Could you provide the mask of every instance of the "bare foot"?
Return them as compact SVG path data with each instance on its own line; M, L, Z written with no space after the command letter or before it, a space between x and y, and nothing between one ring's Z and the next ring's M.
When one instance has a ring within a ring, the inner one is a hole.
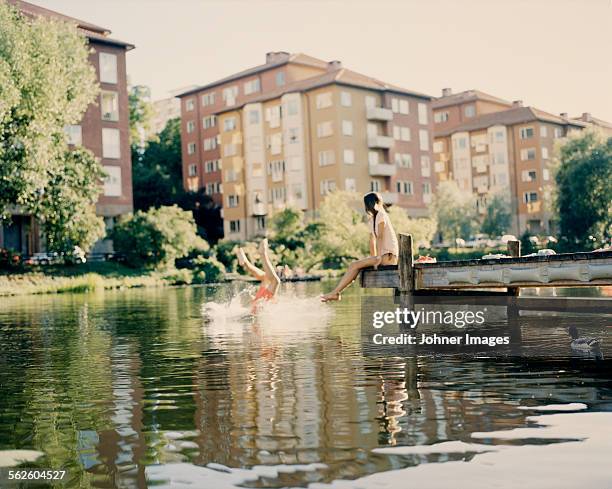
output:
M320 297L322 302L336 301L340 301L341 299L341 295L340 293L330 292L330 293L322 295Z
M246 261L246 255L243 249L239 247L236 252L237 259L240 266L244 266L244 265Z

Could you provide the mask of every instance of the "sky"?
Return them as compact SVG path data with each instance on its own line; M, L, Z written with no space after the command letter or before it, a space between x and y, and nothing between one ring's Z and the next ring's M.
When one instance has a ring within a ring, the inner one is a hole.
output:
M455 92L475 88L511 101L516 100L556 114L567 111L572 117L586 112L612 122L612 0L201 0L29 0L38 5L109 28L113 37L135 44L137 48L128 54L128 74L130 83L150 86L154 99L166 98L171 91L192 85L202 85L236 72L263 63L267 51L302 52L326 60L341 60L346 67L381 80L439 97L442 88L449 87Z

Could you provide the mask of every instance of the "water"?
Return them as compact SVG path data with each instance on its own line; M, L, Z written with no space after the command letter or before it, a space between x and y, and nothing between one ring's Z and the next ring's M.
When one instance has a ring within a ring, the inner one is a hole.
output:
M319 304L320 283L283 285L279 302L261 310L255 319L240 302L239 285L196 288L134 290L88 294L2 298L0 304L0 466L9 449L31 449L44 453L32 466L66 468L70 475L65 487L214 487L405 487L408 480L417 487L494 487L541 487L612 486L608 460L612 450L612 348L609 317L526 316L520 319L524 348L545 344L550 353L546 358L389 357L365 350L359 323L360 293L355 286L338 305ZM572 355L566 330L568 324L578 324L582 334L602 337L603 359Z

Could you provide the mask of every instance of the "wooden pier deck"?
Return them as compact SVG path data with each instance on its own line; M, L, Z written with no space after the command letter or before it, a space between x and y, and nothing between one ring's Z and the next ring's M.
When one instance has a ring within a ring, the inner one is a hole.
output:
M565 254L530 256L520 257L520 242L512 241L507 244L509 257L494 259L478 259L455 261L443 261L435 263L413 263L413 243L411 235L399 234L400 249L399 264L395 266L382 266L377 269L366 269L361 272L360 283L363 288L393 288L398 295L460 296L477 295L497 295L518 296L521 288L542 287L591 287L612 285L612 251L571 253ZM603 299L609 308L612 300Z

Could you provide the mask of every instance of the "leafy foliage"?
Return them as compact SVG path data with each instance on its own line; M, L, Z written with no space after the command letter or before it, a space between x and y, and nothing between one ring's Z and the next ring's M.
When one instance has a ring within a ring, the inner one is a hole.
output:
M27 19L5 2L0 2L0 122L0 217L8 218L8 206L18 205L26 212L35 214L41 220L51 251L66 251L76 245L88 249L102 233L102 219L96 216L94 206L99 190L99 181L102 171L92 154L84 149L70 153L65 137L64 126L79 122L89 103L93 101L98 92L94 69L88 61L88 49L86 40L72 25L43 18Z
M223 264L213 257L206 258L201 256L192 260L193 268L193 283L217 283L224 280L226 270Z
M590 248L604 242L609 242L612 237L612 138L607 138L594 131L584 131L580 135L570 138L560 149L556 174L557 191L555 201L562 244L568 251L578 249Z
M435 220L431 218L409 218L406 210L399 207L394 206L389 209L388 213L396 233L412 234L414 243L418 246L427 247L430 245L435 233L437 225Z
M496 194L489 200L481 227L482 232L492 238L498 236L505 234L509 230L511 223L511 216L510 203L508 197L503 194Z
M462 191L454 181L444 181L439 184L433 205L433 209L437 220L438 230L445 240L454 240L461 237L469 237L474 231L478 222L474 197L470 192Z
M137 85L130 88L128 96L130 136L130 141L133 148L142 148L146 135L151 129L154 113L154 109L150 99L151 93L149 87L142 85Z
M146 212L138 211L132 215L122 218L113 230L112 235L116 251L125 255L127 263L133 267L145 267L160 268L174 265L175 259L185 256L194 249L206 250L209 246L206 242L197 236L195 224L190 212L181 210L178 206L169 206L155 209L153 208Z

